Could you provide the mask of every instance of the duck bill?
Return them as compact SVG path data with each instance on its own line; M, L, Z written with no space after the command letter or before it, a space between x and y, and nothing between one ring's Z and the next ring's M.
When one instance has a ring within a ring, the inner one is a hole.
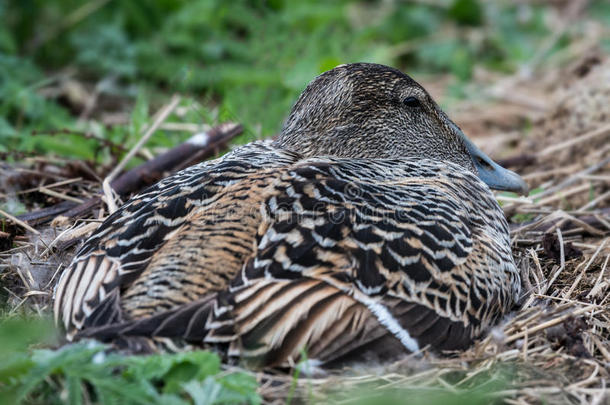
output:
M455 126L460 138L463 140L467 150L471 156L478 173L479 178L491 188L495 190L510 191L524 195L528 194L529 189L526 183L519 175L512 171L506 169L497 164L476 146L473 142L469 140L461 130Z

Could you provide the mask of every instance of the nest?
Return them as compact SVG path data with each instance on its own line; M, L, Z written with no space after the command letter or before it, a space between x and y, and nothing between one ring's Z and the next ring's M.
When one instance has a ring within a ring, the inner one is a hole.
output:
M493 100L468 105L450 115L488 152L503 164L522 174L533 190L529 197L497 194L510 223L514 257L522 273L524 290L519 309L466 351L439 356L424 350L388 365L349 369L317 377L299 378L262 372L258 374L261 393L267 402L284 402L287 397L309 400L330 399L337 402L349 402L359 393L372 398L390 391L413 390L421 395L448 392L454 395L480 393L486 402L500 400L512 404L537 403L609 403L610 330L610 117L607 108L610 103L610 61L593 52L567 68L534 77L513 76L492 90ZM19 156L19 164L2 164L1 186L9 203L18 200L25 203L29 213L16 217L0 211L8 220L0 234L0 274L11 313L33 312L41 315L50 312L53 286L81 243L109 213L107 208L117 204L131 192L184 165L184 152L203 160L238 132L237 127L228 125L211 130L215 140L193 153L193 146L167 152L178 154L178 159L153 160L145 170L127 172L134 178L121 180L104 168L93 168L85 164L38 157ZM102 178L106 178L119 193L100 193ZM520 135L529 122L532 129L527 137ZM510 155L499 156L499 151L507 151Z

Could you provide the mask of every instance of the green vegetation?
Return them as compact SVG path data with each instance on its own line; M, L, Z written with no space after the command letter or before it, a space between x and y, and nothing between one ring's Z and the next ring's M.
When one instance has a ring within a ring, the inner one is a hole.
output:
M239 372L221 372L219 357L211 352L199 351L178 354L142 356L123 356L115 353L107 354L103 345L92 342L86 342L65 346L57 350L41 349L27 350L32 341L48 338L53 329L50 322L31 320L6 320L0 324L0 334L3 344L0 348L0 355L3 359L0 369L0 403L11 404L26 402L31 403L57 404L61 403L80 404L84 402L108 404L118 403L149 404L207 404L260 403L256 380L252 375Z
M258 384L253 374L245 372L221 371L220 358L215 354L204 351L144 356L127 356L108 352L106 346L91 341L67 345L55 350L39 348L43 346L53 345L54 329L49 319L7 319L0 323L0 337L3 344L0 348L0 403L5 404L78 404L89 403L112 404L207 404L259 404L263 399L257 391ZM493 393L505 388L514 372L508 364L468 379L468 386L452 389L435 384L419 388L403 387L399 384L390 384L382 379L355 385L347 390L339 386L331 388L324 400L320 401L321 392L307 391L307 403L347 403L356 405L375 404L403 404L406 397L410 404L442 405L487 404L494 399ZM286 394L288 403L300 403L301 399L295 399L294 384ZM456 373L456 382L465 377L463 373ZM294 383L299 374L296 370Z
M395 65L419 77L439 73L450 73L456 78L452 87L455 96L465 96L463 86L477 66L499 71L513 71L537 52L550 33L548 20L549 10L542 6L473 0L444 0L425 2L329 1L195 0L191 1L151 0L3 0L0 4L0 17L4 23L0 28L0 151L14 150L48 152L66 156L93 159L99 143L76 136L43 134L60 129L89 132L127 146L133 144L150 113L149 105L157 107L167 101L174 91L189 97L182 104L200 103L190 117L171 118L192 122L208 122L231 119L246 123L248 131L238 143L276 132L296 96L314 76L340 63L366 61ZM98 109L91 119L78 121L80 111L68 91L53 94L68 79L76 81L109 100L103 108L113 110L133 110L132 122L121 125L100 125ZM160 132L151 141L150 146L170 146L185 138L187 134ZM610 7L603 1L596 1L592 7L596 17L610 19ZM550 53L568 45L570 37L566 34ZM32 130L42 131L42 135L32 136Z

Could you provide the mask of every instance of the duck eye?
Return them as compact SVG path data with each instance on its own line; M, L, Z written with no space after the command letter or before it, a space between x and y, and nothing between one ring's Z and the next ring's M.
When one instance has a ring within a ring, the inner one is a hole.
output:
M407 97L403 100L403 104L411 108L418 107L421 105L419 100L416 97L410 96L408 97Z

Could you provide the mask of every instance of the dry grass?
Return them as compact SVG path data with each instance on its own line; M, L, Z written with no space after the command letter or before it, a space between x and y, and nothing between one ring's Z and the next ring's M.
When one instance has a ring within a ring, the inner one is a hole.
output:
M510 404L543 403L610 404L609 378L610 356L610 147L610 62L593 52L566 68L532 76L517 75L502 80L503 85L492 92L493 100L466 105L452 116L486 150L498 158L500 150L510 150L513 158L505 161L525 177L536 193L526 198L502 195L498 197L511 224L514 255L522 273L524 292L520 308L467 351L439 357L425 351L382 367L344 370L341 374L299 379L260 373L261 392L269 402L282 402L291 391L295 397L314 399L330 396L338 403L350 401L352 389L365 387L371 392L393 389L446 390L458 393L482 387L491 401L497 397ZM23 221L1 212L8 220L8 226L0 235L0 259L2 286L9 296L10 312L31 311L41 314L50 311L52 287L82 238L92 232L107 214L107 205L97 205L81 213L80 219L50 215L52 222ZM29 205L51 206L62 201L77 204L96 195L108 170L96 172L86 166L29 156L21 164L2 167L3 188L16 190L5 198L25 198ZM526 137L521 136L524 122L533 122L531 133ZM502 382L501 387L484 388L494 379ZM483 74L480 81L498 80ZM106 192L111 208L115 198Z

